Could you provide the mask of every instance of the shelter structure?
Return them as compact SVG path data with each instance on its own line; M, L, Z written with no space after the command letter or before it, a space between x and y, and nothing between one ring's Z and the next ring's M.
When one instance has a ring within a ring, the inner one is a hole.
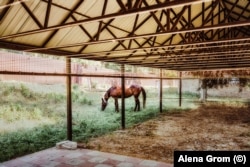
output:
M5 0L0 2L0 41L1 47L31 52L38 52L70 57L112 62L119 63L177 70L192 70L226 68L238 68L249 67L249 42L250 8L249 1L241 0L177 0L107 0L75 0L71 1L49 0Z
M67 58L67 67L70 67L71 58L76 58L118 63L123 66L128 64L163 69L182 71L187 71L221 69L244 69L250 67L250 1L244 0L126 0L73 0L69 1L53 0L4 0L0 2L0 47L2 48L18 50L26 52L33 52L50 54L59 56L63 56ZM71 119L70 89L68 90L68 115L70 121ZM68 68L67 73L69 88L70 88L70 68ZM124 83L124 66L122 69L121 79ZM69 127L71 123L69 120Z

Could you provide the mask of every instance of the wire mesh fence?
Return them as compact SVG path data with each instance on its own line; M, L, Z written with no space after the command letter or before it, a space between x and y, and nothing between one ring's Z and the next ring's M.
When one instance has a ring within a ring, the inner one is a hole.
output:
M6 140L10 141L9 145L31 145L26 153L52 146L57 142L67 138L66 128L67 106L67 89L66 80L69 75L71 79L72 107L73 140L85 140L120 128L121 117L121 113L115 113L115 107L114 100L111 98L105 111L101 111L101 99L106 91L112 86L116 86L121 85L121 78L124 74L125 79L125 87L135 83L145 88L147 97L146 102L146 108L137 113L133 111L135 104L134 97L125 99L126 123L128 127L159 115L161 101L163 112L179 109L196 108L202 101L202 93L200 78L187 78L184 76L180 79L178 72L170 71L163 71L163 78L160 77L160 70L141 67L125 66L124 73L122 74L120 65L101 62L84 61L77 59L71 59L70 70L70 74L67 70L67 59L64 57L57 57L45 55L39 55L31 53L0 51L0 88L1 101L0 112L0 134L5 137L0 141L6 144ZM243 91L239 92L239 87L237 82L226 87L219 87L216 89L207 89L206 96L208 101L212 102L243 103L249 103L250 91L249 86L243 88ZM20 153L9 153L5 151L0 155L5 157L2 161L15 156ZM14 139L18 132L19 141ZM41 142L41 138L45 141L49 141L48 144ZM14 146L10 152L14 152L15 148ZM121 102L119 99L119 107L121 107Z

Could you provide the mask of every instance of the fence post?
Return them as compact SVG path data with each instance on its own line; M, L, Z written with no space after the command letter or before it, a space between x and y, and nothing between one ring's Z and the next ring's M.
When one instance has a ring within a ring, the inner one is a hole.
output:
M121 106L121 123L122 129L125 129L125 73L124 75L125 71L125 67L123 63L121 66L121 83L122 91Z
M160 113L162 113L162 84L163 80L162 82L162 77L163 73L162 75L162 69L160 69L160 77L159 90L159 103L160 101L159 106Z
M183 106L182 105L182 72L179 72L179 78L180 76L179 83L179 107Z
M67 75L66 79L67 95L67 139L72 141L72 106L71 89L71 61L70 57L66 57L66 71Z

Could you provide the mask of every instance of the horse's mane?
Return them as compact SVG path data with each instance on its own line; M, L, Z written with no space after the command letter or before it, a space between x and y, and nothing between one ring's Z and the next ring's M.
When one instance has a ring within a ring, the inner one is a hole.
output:
M111 90L116 88L116 86L111 86L106 92L104 95L105 97L107 94L107 97L110 97Z

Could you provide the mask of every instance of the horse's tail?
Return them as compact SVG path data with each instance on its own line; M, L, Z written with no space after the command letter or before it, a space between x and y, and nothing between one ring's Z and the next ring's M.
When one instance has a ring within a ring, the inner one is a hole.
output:
M142 87L141 87L143 98L143 108L145 108L146 102L146 92L144 88Z

